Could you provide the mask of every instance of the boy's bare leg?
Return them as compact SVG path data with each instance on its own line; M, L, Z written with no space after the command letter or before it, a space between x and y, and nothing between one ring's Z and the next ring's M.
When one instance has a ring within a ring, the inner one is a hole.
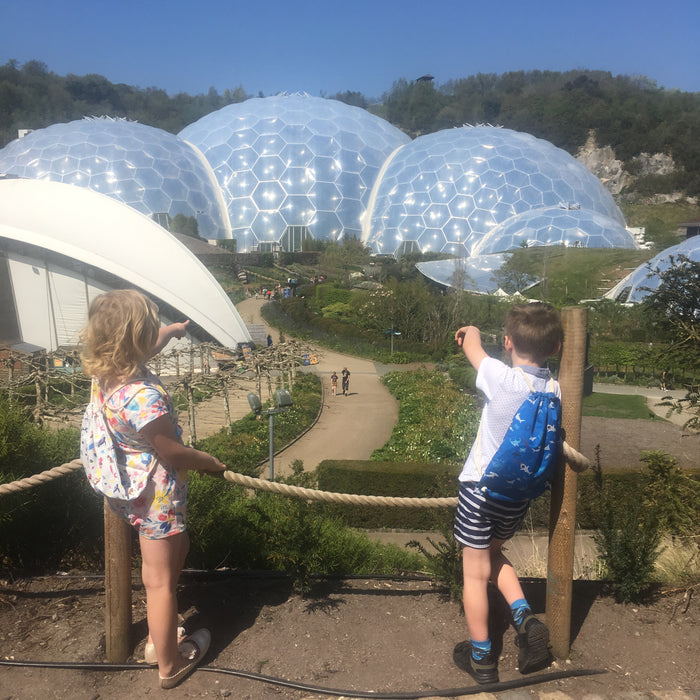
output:
M491 543L490 553L491 563L491 577L498 589L504 597L509 606L514 602L525 597L518 577L514 568L502 551L504 540L494 540Z
M489 639L488 624L488 614L489 610L487 590L488 582L491 575L491 555L489 549L476 549L465 546L462 550L464 583L463 590L463 601L466 621L471 639L482 641Z

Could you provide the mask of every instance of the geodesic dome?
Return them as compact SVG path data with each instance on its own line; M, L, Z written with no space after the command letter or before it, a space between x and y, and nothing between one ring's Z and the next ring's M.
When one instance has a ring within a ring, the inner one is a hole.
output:
M664 271L668 269L674 264L679 264L679 256L684 256L695 262L700 262L700 236L694 236L678 244L667 248L647 262L638 267L603 296L624 303L639 303L647 296L655 291L660 285L661 281L656 271Z
M204 117L181 131L179 137L200 149L215 172L228 208L233 237L238 240L238 251L245 252L254 248L271 249L279 243L284 250L300 250L304 239L336 239L346 234L361 236L360 218L369 202L370 191L385 160L396 148L410 141L407 136L384 120L366 111L337 101L297 94L252 99L225 107Z
M168 132L136 122L102 117L82 119L34 131L0 149L0 172L24 178L54 181L86 187L111 197L147 215L166 214L172 218L179 214L197 219L199 236L212 239L230 238L230 231L220 191L208 164L195 149Z
M559 245L583 248L636 248L634 238L625 227L609 217L590 210L572 210L560 208L533 209L510 218L490 231L472 249L472 255L481 255L516 249L522 246L530 247Z
M479 241L510 219L531 211L556 209L597 213L624 228L624 217L601 182L569 154L547 142L527 134L490 126L464 126L419 137L396 153L387 165L373 192L374 203L366 218L363 240L377 252L393 254L398 250L432 251L450 253L463 257L473 254ZM505 249L494 242L489 248Z
M454 288L460 287L466 291L482 294L489 294L496 293L499 289L499 285L494 277L496 272L507 262L511 255L506 252L486 255L472 256L468 258L439 260L416 263L416 268L426 277L442 285L450 286Z

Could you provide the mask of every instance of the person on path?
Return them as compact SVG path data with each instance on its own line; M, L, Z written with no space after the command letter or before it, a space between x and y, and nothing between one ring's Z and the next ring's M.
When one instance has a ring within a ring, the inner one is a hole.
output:
M273 344L273 340L271 335L269 334L268 334L266 339L267 345L267 347L271 347Z
M335 370L334 370L330 376L331 386L332 395L335 396L337 395L338 376Z
M512 367L487 355L482 346L479 329L473 326L462 327L455 333L455 340L477 372L476 386L486 395L478 434L459 477L460 485L454 535L462 548L464 582L463 601L470 640L456 645L453 657L456 664L475 678L479 684L498 682L497 656L491 647L488 624L489 608L487 590L489 579L494 583L509 605L519 644L519 671L525 674L550 662L548 629L532 612L526 600L515 569L502 552L502 545L513 536L523 521L530 501L501 500L494 494L479 489L477 484L499 447L520 406L532 391L551 391L560 397L560 388L543 365L547 358L559 352L563 336L561 321L557 311L547 304L534 303L511 307L507 315L505 327L505 351L510 357Z
M177 583L190 545L186 525L187 471L220 472L226 468L216 457L183 445L174 405L159 378L146 368L145 362L164 348L171 339L185 336L187 322L160 327L157 306L137 290L114 290L94 298L89 310L88 323L81 336L81 353L84 371L93 377L93 392L102 406L108 429L114 441L117 460L128 479L126 500L108 497L108 505L138 531L142 562L142 577L147 599L148 640L145 649L146 662L158 666L160 688L172 689L195 669L207 652L210 642L210 631L201 628L185 638L178 631Z
M342 377L342 392L345 397L349 394L349 381L350 373L348 369L344 367L341 373Z

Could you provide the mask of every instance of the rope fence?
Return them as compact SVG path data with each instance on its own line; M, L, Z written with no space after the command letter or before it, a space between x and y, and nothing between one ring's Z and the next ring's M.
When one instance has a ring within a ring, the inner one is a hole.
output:
M351 494L321 491L248 476L227 470L221 476L227 481L247 488L269 492L310 501L320 501L334 503L373 506L441 508L457 507L457 497L426 498L382 496ZM0 497L48 483L53 480L81 469L83 465L79 458L70 462L19 480L0 485ZM562 455L565 461L576 471L582 471L590 466L590 460L569 445L564 441Z
M53 480L79 470L83 467L82 463L78 458L70 462L19 480L0 485L0 497L13 493L15 493L48 483Z

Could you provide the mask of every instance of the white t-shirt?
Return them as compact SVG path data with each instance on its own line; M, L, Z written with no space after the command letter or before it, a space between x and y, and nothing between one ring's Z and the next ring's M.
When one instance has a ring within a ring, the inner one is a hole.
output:
M482 360L477 373L476 387L485 394L485 402L479 428L480 433L474 443L459 477L460 481L479 481L483 472L500 446L517 410L531 391L520 370L526 373L534 391L551 391L560 398L560 388L558 382L552 380L549 369L529 366L520 366L513 368L494 358L489 357Z

